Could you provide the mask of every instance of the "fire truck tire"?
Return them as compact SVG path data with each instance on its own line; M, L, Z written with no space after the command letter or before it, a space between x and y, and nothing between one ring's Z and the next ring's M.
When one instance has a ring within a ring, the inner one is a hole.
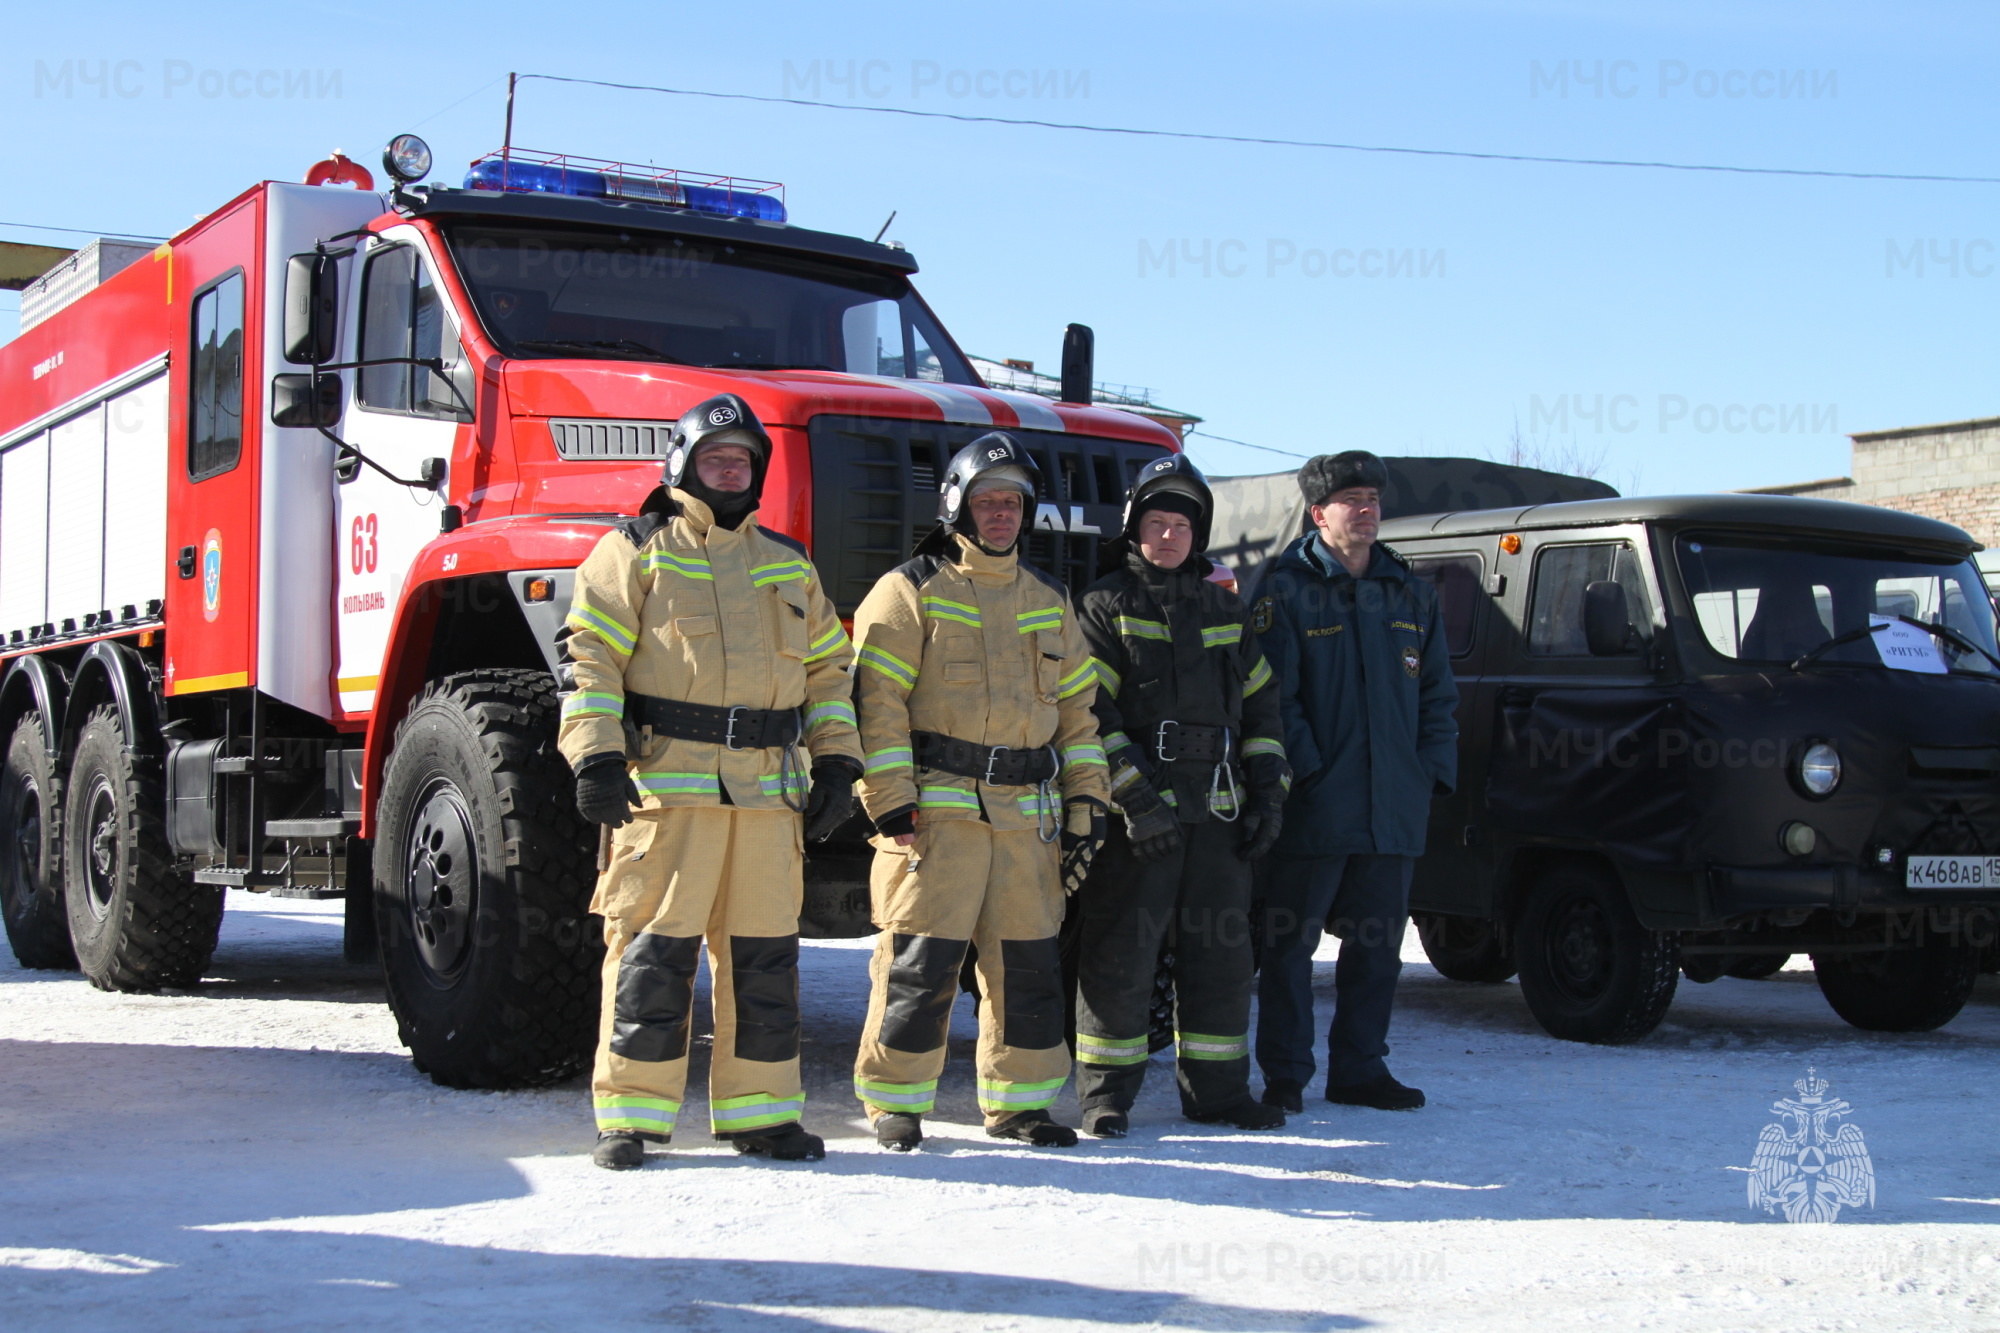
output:
M78 963L70 939L61 873L62 790L59 762L48 754L40 716L31 712L15 726L0 772L0 912L13 953L23 967L35 969L75 969Z
M66 784L62 862L69 929L81 970L96 988L120 991L146 991L197 984L216 947L224 906L224 888L197 884L175 869L165 830L164 780L159 758L132 752L115 705L105 704L91 711L79 734Z
M1485 919L1432 913L1413 913L1412 918L1427 958L1438 973L1449 980L1478 983L1503 983L1511 979L1517 970L1511 951L1505 948L1493 923Z
M1673 936L1643 927L1616 878L1602 868L1571 863L1554 866L1544 873L1529 897L1516 938L1516 957L1522 994L1533 1016L1550 1035L1570 1041L1619 1044L1641 1039L1658 1027L1671 1003L1680 975L1679 949Z
M1814 956L1816 980L1831 1009L1851 1026L1868 1031L1899 1032L1930 1031L1945 1025L1958 1015L1973 991L1979 975L1980 947L1939 933L1929 932L1917 948L1872 953Z
M416 1068L447 1088L501 1089L542 1086L564 1081L589 1065L595 1042L603 933L587 909L594 881L595 829L575 814L571 773L555 748L558 711L555 682L543 672L510 669L464 672L428 684L399 726L383 779L373 857L377 925L390 1003Z

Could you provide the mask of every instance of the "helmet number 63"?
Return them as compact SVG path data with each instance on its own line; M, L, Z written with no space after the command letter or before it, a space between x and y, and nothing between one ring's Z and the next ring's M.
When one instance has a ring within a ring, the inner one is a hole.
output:
M358 516L352 521L350 547L350 564L352 572L356 574L375 572L378 559L377 533L378 525L377 515L371 513L364 516Z

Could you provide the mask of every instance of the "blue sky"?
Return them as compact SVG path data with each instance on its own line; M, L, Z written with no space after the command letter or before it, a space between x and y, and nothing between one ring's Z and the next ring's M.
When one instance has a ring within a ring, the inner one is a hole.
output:
M1097 328L1099 374L1207 418L1206 431L1301 455L1342 448L1505 457L1517 439L1533 458L1584 463L1628 493L1736 488L1844 474L1848 432L2000 414L1993 367L2000 336L2000 185L1783 178L1420 158L1111 136L677 97L530 81L516 103L519 145L782 180L798 224L871 236L893 209L890 233L919 257L923 292L968 351L1053 365L1068 320ZM1 222L165 235L262 177L293 178L336 145L372 164L389 135L412 129L429 139L447 184L499 140L506 70L1101 125L1497 152L2000 177L1994 61L2000 8L1971 4L1175 4L1099 0L961 8L767 2L756 6L595 4L587 6L94 5L87 24L59 6L15 13L0 88ZM1286 458L1196 438L1194 456L1216 473L1278 470ZM18 296L2 293L0 340L14 335ZM62 241L61 235L4 225L0 239Z

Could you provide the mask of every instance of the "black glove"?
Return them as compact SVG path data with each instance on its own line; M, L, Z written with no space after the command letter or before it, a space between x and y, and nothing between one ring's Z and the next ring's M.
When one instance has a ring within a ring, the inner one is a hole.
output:
M1065 803L1063 829L1060 835L1061 875L1065 894L1074 894L1082 884L1092 861L1108 835L1107 807L1095 798L1081 797Z
M589 757L576 769L575 801L578 812L589 822L618 827L630 822L642 798L627 768L625 756L618 752L604 752Z
M852 788L860 775L853 763L845 759L820 760L812 767L812 783L804 812L804 836L807 842L823 841L850 818L856 806Z
M1252 788L1250 800L1240 820L1241 827L1237 855L1243 861L1253 861L1266 855L1277 842L1283 827L1283 808L1286 792L1282 786L1261 786Z
M1180 851L1185 842L1176 813L1164 801L1151 783L1142 778L1134 778L1121 789L1118 802L1126 821L1127 833L1135 857L1146 862L1162 860Z
M914 835L916 831L915 818L918 807L910 805L889 813L875 821L876 832L881 836L892 838L905 835Z

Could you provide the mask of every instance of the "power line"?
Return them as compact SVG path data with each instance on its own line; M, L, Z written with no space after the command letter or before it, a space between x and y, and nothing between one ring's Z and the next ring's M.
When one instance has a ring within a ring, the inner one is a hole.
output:
M410 127L412 131L418 129L459 106L473 97L488 90L506 76L502 75L491 80L450 104L446 107L418 121Z
M139 240L160 242L169 238L154 236L146 236L128 233L107 234L100 231L48 226L36 224L0 221L0 227L10 227L90 236L95 238Z
M1363 144L1099 125L848 104L805 99L633 84L566 76L528 73L519 75L520 80L534 79L671 95L745 101L866 113L1103 134L1367 153L1526 163L1670 170L1674 171L1891 181L2000 184L2000 177L1848 171L1556 156Z
M1308 460L1310 456L1234 439L1192 429L1188 434L1222 442L1302 460Z

